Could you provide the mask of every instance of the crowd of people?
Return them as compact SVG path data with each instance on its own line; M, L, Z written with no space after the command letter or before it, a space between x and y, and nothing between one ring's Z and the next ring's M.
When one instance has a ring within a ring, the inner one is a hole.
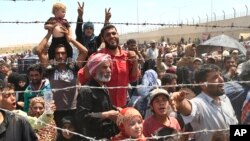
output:
M36 51L40 63L29 65L26 74L20 74L7 59L0 61L0 140L41 141L73 141L96 140L110 140L115 141L127 139L131 139L143 141L148 140L213 141L229 141L229 125L250 124L250 93L248 94L250 87L249 83L242 83L250 80L250 49L247 48L245 61L238 57L239 51L235 49L229 50L209 52L207 56L199 56L196 52L196 44L179 44L161 43L151 39L148 45L140 48L134 39L127 40L126 44L121 45L119 41L119 35L116 27L109 23L111 16L110 8L105 10L105 16L104 25L98 36L94 35L94 24L90 22L83 22L84 4L78 3L78 15L75 34L77 39L73 39L69 23L65 20L66 6L61 3L56 3L53 7L52 13L56 16L50 18L45 24L45 28L48 32L37 46ZM72 58L72 45L76 48L78 53L75 62ZM47 99L48 93L52 95L52 101ZM198 132L203 130L213 130L216 132ZM192 131L192 134L180 134ZM53 43L48 45L51 38Z

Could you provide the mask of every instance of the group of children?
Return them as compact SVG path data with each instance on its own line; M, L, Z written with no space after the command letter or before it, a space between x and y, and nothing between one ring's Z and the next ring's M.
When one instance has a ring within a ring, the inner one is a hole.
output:
M169 99L170 101L170 96L168 92L163 89L157 88L152 90L149 94L149 102L150 108L153 114L144 120L139 111L132 107L128 107L121 110L119 115L116 121L116 123L120 130L119 134L112 138L112 140L122 140L130 138L135 139L137 139L141 141L145 141L147 137L148 138L153 138L153 136L161 136L161 139L167 140L170 139L174 140L178 140L179 138L178 136L174 135L181 131L181 128L176 118L175 117L171 117L169 116L171 111L173 111L171 109Z

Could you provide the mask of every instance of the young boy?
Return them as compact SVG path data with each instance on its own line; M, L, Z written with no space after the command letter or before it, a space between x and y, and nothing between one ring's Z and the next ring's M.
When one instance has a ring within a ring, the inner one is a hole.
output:
M176 118L172 117L169 116L170 109L169 96L168 92L166 90L162 89L156 88L149 93L149 101L150 107L153 113L154 114L146 119L145 120L143 125L144 129L143 132L145 136L146 137L150 137L155 134L158 129L164 127L171 127L179 131L181 130L180 126Z
M48 30L51 30L53 36L51 44L48 51L50 63L51 64L54 64L55 52L55 48L58 44L62 44L65 46L67 53L68 63L69 61L70 65L72 64L72 60L73 50L66 37L65 34L69 34L70 38L72 35L72 33L71 28L69 22L65 19L64 19L66 12L66 6L62 3L61 3L58 2L53 5L52 12L54 15L54 17L50 17L46 23L45 22L44 28ZM50 69L51 65L49 65L48 69L49 67Z

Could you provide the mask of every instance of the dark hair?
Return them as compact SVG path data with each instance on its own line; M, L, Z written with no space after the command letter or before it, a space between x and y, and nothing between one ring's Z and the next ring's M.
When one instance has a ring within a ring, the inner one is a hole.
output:
M66 124L67 123L72 125L72 127L73 125L75 129L76 127L74 120L74 117L70 116L66 116L61 119L62 124Z
M207 81L207 74L210 72L216 71L220 71L220 69L217 65L213 64L206 64L202 65L200 69L198 69L195 73L195 79L196 83L203 82Z
M155 131L155 135L158 136L166 136L174 134L178 133L177 132L177 130L171 127L163 127L159 128L159 129ZM166 141L170 140L173 141L177 141L178 140L178 136L171 136L167 137L158 139L158 141Z
M115 28L116 32L117 31L116 27L114 25L110 24L109 24L105 26L101 29L101 36L104 37L104 32L108 29Z
M127 40L126 44L127 42L127 45L133 44L136 44L136 40L134 39L131 39Z
M177 77L178 75L177 79L177 83L180 84L190 84L190 83L189 68L186 66L179 66L181 67L177 67L176 72Z
M166 85L167 83L170 84L171 83L173 79L177 79L177 75L175 74L169 73L167 73L162 76L161 81L162 85Z
M27 72L28 75L31 71L35 71L39 72L39 74L43 75L44 70L43 69L41 65L39 64L32 64L32 65L28 67Z
M57 48L64 47L65 49L65 45L63 44L58 44L55 46L55 50Z
M10 90L14 90L15 88L13 84L11 83L9 83L5 85L3 84L4 83L0 84L0 92L1 90L0 94L3 92L1 91Z

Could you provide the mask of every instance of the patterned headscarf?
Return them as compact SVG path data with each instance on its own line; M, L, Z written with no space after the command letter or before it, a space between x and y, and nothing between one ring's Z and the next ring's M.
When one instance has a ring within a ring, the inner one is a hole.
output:
M43 97L37 96L39 97L35 97L30 100L29 108L32 108L36 103L40 103L44 106L42 107L45 108L45 102ZM27 111L30 113L27 113L31 116L37 116L36 113L35 113L31 110Z
M91 76L95 76L97 69L99 66L100 65L105 61L110 61L111 63L111 59L110 55L102 53L99 53L91 55L89 59L88 60L87 64L86 64L89 70L89 72Z
M138 116L142 119L143 119L140 113L139 112L139 111L132 107L129 107L122 109L119 114L117 119L116 123L120 130L120 131L124 131L124 125L123 127L124 122L131 120L133 117Z
M120 133L113 137L112 140L113 141L123 140L126 139L130 138L125 132L124 123L127 121L132 120L133 117L138 116L143 120L143 119L140 113L135 108L131 107L127 107L127 108L122 109L119 114L117 118L116 123L120 131ZM146 141L146 140L143 134L142 134L140 138L139 137L138 141Z

